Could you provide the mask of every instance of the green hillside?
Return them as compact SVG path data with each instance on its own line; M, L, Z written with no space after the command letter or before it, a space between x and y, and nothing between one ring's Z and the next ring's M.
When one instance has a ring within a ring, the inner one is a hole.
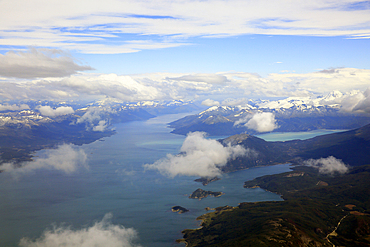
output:
M273 202L242 203L236 208L218 208L215 212L209 213L198 218L203 221L201 230L183 230L184 239L178 241L185 241L189 247L212 246L328 246L370 246L370 186L369 182L370 176L370 166L355 167L348 173L339 177L325 176L319 174L313 168L303 167L298 167L292 172L262 177L245 183L246 187L258 187L283 194L285 201Z

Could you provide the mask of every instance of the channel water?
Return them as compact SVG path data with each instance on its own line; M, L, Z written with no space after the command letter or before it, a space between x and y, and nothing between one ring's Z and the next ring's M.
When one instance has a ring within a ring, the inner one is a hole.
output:
M18 246L21 238L38 239L46 229L63 226L75 230L91 227L96 222L101 221L106 214L112 214L111 224L135 229L138 234L137 244L150 247L183 246L174 241L182 237L181 230L189 228L198 228L200 222L195 219L206 212L205 207L236 206L241 202L281 200L280 196L260 189L244 189L243 183L256 177L290 171L289 164L243 170L223 175L221 180L211 183L205 187L194 180L199 177L179 176L169 178L154 170L145 170L143 165L152 163L168 154L178 154L185 137L180 135L171 134L166 124L185 115L176 114L157 117L149 120L125 123L115 125L116 134L80 147L87 155L88 168L82 168L73 173L67 174L61 171L49 169L37 169L19 176L6 172L0 173L0 246ZM214 191L221 191L226 193L220 197L208 197L201 200L188 199L188 195L198 188ZM189 212L182 214L172 212L170 208L177 205L187 208ZM295 133L291 139L305 138L308 133ZM285 140L288 133L278 137L272 136L276 140ZM38 155L48 151L42 150L34 155ZM269 135L259 136L268 139ZM318 131L315 135L326 133Z

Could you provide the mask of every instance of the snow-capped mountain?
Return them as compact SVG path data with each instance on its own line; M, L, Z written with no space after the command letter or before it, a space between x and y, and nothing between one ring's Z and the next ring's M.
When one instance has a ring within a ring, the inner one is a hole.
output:
M174 128L173 133L182 134L186 134L190 131L204 131L211 135L227 135L243 133L243 132L253 134L258 133L254 130L249 128L245 125L255 114L271 113L269 121L275 121L274 124L279 127L273 130L282 132L287 131L304 131L316 129L347 129L360 127L370 122L370 117L365 115L352 114L342 110L341 103L346 99L357 92L345 94L338 91L334 91L324 96L316 97L289 97L285 99L277 100L259 100L251 101L247 104L234 106L213 106L195 115L189 116L170 123L170 127ZM261 117L259 121L268 121Z

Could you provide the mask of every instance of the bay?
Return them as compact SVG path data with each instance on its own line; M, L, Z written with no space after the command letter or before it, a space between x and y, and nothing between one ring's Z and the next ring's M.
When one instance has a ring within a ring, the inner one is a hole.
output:
M183 114L161 116L145 121L125 123L115 125L117 134L81 147L88 156L88 169L83 168L72 174L66 174L61 171L41 169L17 177L5 172L0 174L0 246L17 246L21 238L26 237L32 239L39 238L46 229L50 229L54 226L70 226L72 230L76 230L88 227L101 220L108 213L113 214L111 224L135 229L138 233L138 243L143 246L161 247L166 246L183 246L183 244L177 244L175 240L182 237L181 231L187 228L198 228L200 222L195 218L205 213L206 206L212 208L225 205L236 206L241 202L265 201L270 200L281 200L280 196L260 189L243 189L243 182L266 174L274 174L289 171L289 164L256 168L225 174L221 180L211 183L205 187L193 180L199 177L178 176L174 178L168 178L153 170L145 170L142 165L152 163L168 154L177 154L185 137L172 134L166 124L184 116ZM198 188L214 191L223 191L224 195L216 198L210 197L200 200L189 199L188 196ZM177 205L187 208L189 212L182 214L173 213L170 208ZM41 151L35 155L42 155L45 151Z

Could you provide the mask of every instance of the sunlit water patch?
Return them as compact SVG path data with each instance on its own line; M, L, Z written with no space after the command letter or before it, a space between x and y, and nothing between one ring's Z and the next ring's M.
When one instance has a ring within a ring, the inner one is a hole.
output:
M284 141L300 139L301 140L309 139L317 136L329 134L342 132L346 130L331 130L321 129L319 130L315 130L304 132L275 132L264 134L256 135L256 136L265 140L266 141Z

